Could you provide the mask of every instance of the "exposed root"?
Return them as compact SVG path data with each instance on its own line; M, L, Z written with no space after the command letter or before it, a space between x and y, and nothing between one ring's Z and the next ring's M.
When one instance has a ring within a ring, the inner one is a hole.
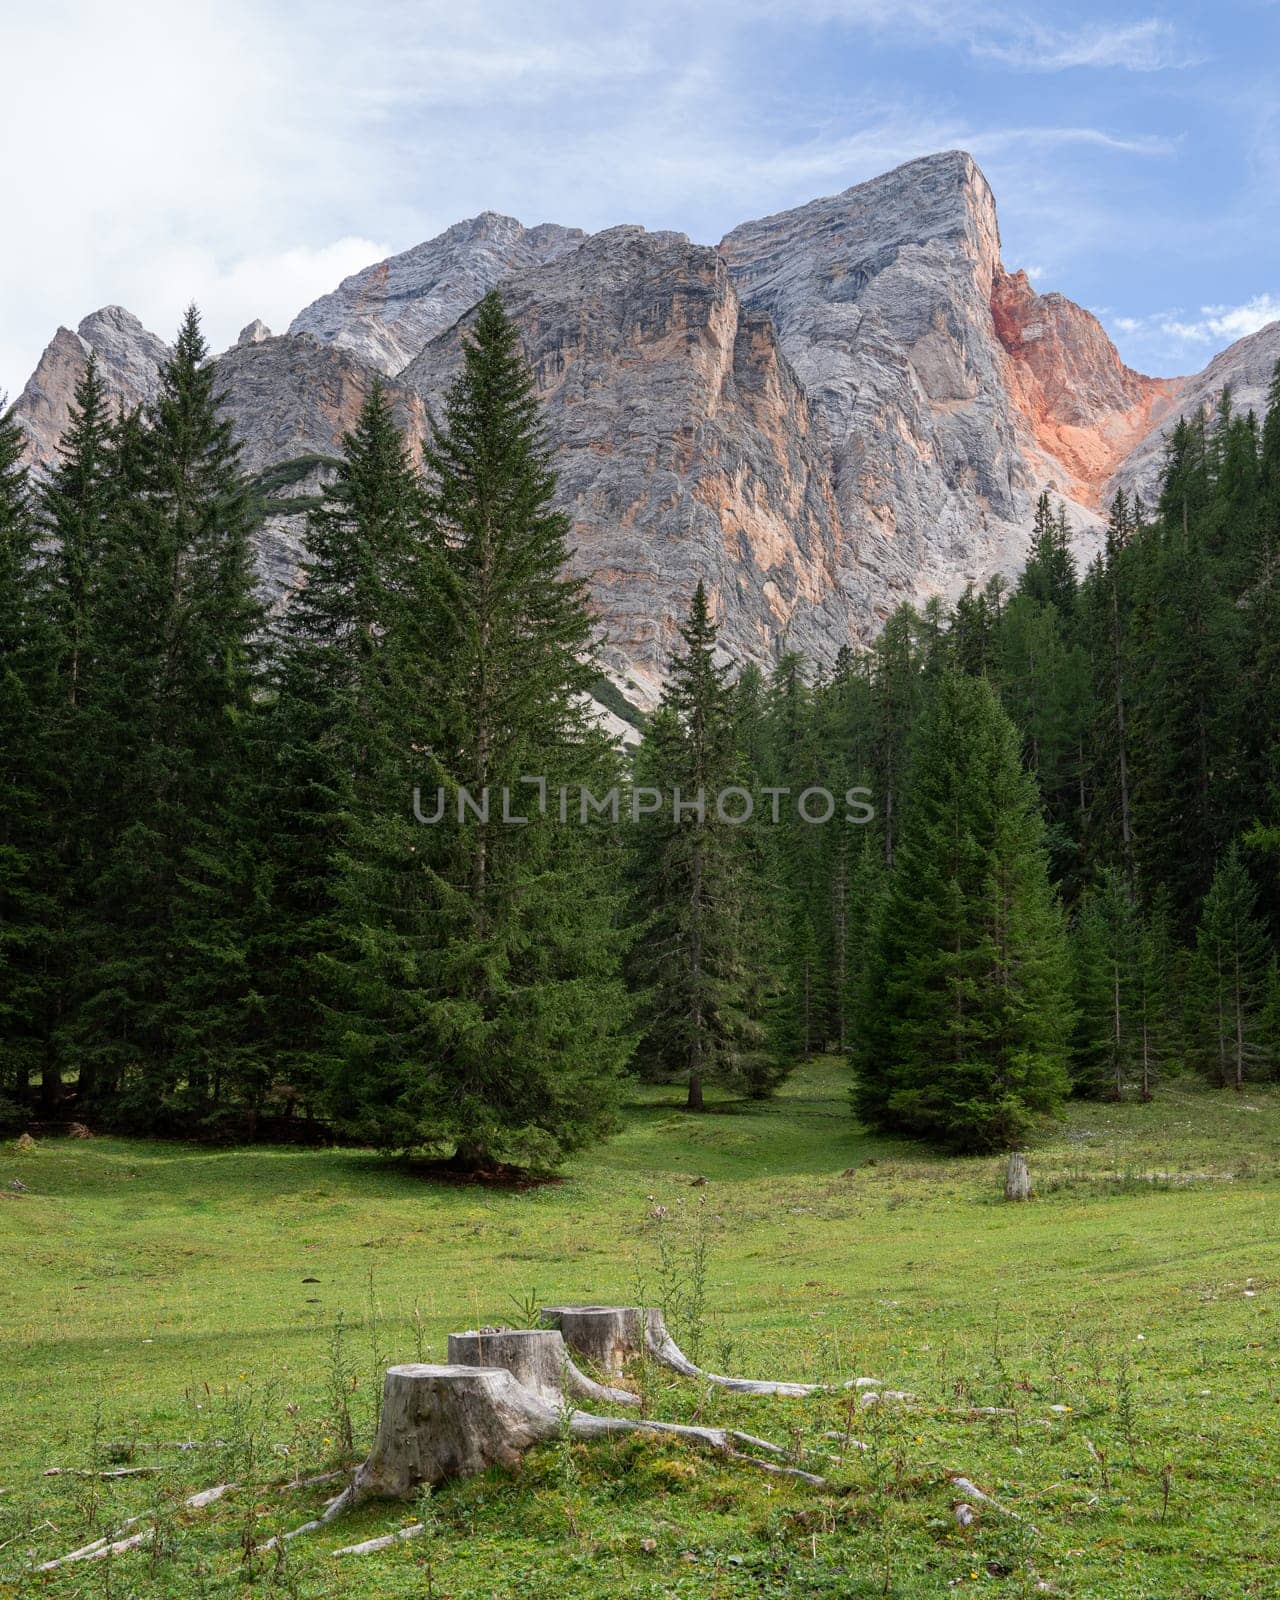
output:
M425 1531L425 1524L417 1523L398 1530L394 1533L340 1548L332 1552L334 1557L355 1554L365 1554L388 1548L399 1542L414 1538Z
M126 1529L156 1514L153 1509L125 1520L117 1531L117 1535L106 1536L63 1556L38 1565L35 1571L49 1571L67 1564L119 1554L147 1543L154 1537L154 1526L147 1527L138 1533L122 1539L117 1536ZM236 1488L235 1484L221 1484L199 1492L187 1498L182 1504L185 1509L200 1509L213 1503Z

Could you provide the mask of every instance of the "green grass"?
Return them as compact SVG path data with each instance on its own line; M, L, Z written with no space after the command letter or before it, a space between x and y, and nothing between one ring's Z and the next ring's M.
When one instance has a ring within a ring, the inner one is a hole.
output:
M681 1114L670 1091L641 1091L616 1140L572 1163L564 1182L519 1192L432 1186L366 1152L208 1148L108 1139L46 1142L32 1155L1 1148L0 1594L74 1596L654 1596L1062 1595L1117 1600L1276 1595L1275 1528L1280 1478L1280 1370L1273 1313L1280 1274L1276 1195L1280 1158L1280 1093L1255 1089L1240 1097L1173 1085L1154 1106L1078 1106L1031 1154L1039 1198L1024 1208L1001 1203L997 1161L940 1159L862 1133L847 1114L842 1070L825 1061L798 1072L774 1107L725 1106L703 1119ZM448 1329L516 1319L520 1297L631 1302L639 1286L695 1289L697 1241L706 1242L706 1316L678 1329L714 1367L797 1378L869 1373L920 1396L918 1403L858 1413L850 1426L872 1448L832 1460L850 1423L843 1398L754 1402L664 1377L651 1396L656 1414L733 1423L785 1443L831 1482L824 1493L653 1441L536 1450L520 1474L447 1486L431 1497L432 1536L377 1555L333 1559L333 1548L392 1529L418 1508L375 1505L246 1569L241 1548L311 1516L333 1487L279 1490L289 1479L339 1467L342 1410L367 1443L381 1366L393 1359L441 1359ZM140 1551L36 1579L24 1570L158 1505L159 1554ZM984 1509L967 1533L955 1524L949 1471L971 1477L1021 1519ZM42 1472L118 1461L158 1468L150 1479L103 1480ZM214 1509L182 1514L180 1496L228 1478L243 1486ZM976 1406L1013 1407L1016 1417L980 1415Z

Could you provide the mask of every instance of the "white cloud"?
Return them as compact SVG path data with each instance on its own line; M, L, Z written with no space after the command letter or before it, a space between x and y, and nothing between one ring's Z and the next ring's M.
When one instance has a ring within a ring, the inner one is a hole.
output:
M1150 18L1131 24L1094 24L1071 30L1051 29L1030 21L1014 22L1004 38L998 34L973 41L973 53L1023 70L1053 72L1076 68L1117 68L1139 72L1151 72L1193 65L1199 59L1180 46L1176 29L1166 19Z
M1269 323L1280 320L1280 299L1268 293L1263 293L1242 304L1234 306L1206 306L1201 308L1202 319L1186 328L1187 336L1199 339L1222 339L1235 340L1258 331Z
M1144 317L1118 316L1112 319L1112 325L1122 333L1150 338L1154 336L1186 345L1201 345L1229 343L1251 334L1280 319L1280 297L1263 292L1238 305L1206 305L1201 307L1198 315L1189 315L1178 309L1153 313Z
M333 288L345 277L389 255L390 245L356 237L346 237L316 248L301 246L274 252L244 255L223 263L211 252L175 249L143 264L136 277L135 299L147 305L158 330L166 339L176 327L185 306L193 301L205 309L206 332L213 349L225 347L242 327L258 316L276 333L283 332L299 309Z
M1070 27L1052 26L1025 12L971 0L757 0L752 10L772 16L801 14L810 21L840 23L891 37L928 37L964 47L970 54L1025 72L1056 72L1078 68L1115 69L1146 73L1196 65L1202 58L1182 42L1177 27L1166 18L1155 16L1128 22L1088 22Z

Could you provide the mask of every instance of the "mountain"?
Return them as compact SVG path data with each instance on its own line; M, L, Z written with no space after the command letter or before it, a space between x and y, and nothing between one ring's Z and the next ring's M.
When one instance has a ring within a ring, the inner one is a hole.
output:
M226 408L242 447L241 466L258 484L266 513L258 543L258 565L271 600L276 601L293 586L303 553L307 513L331 475L343 433L354 425L371 385L381 375L343 346L324 342L309 333L275 336L258 320L244 329L235 346L218 358L218 376ZM416 451L428 425L420 398L391 380L383 379L397 421Z
M603 626L606 664L645 701L654 698L692 591L701 576L714 599L726 648L739 660L770 661L780 639L821 656L858 636L860 618L839 589L841 532L825 450L815 434L807 398L780 350L769 319L744 309L721 257L679 235L620 226L592 236L574 251L506 281L503 298L523 336L557 461L560 503L572 519L573 568L587 578ZM398 380L437 412L458 365L468 317L427 345Z
M996 333L1011 359L1010 392L1014 403L1036 442L1044 486L1093 511L1104 508L1110 476L1140 441L1166 427L1188 380L1148 378L1125 366L1096 317L1059 293L1037 295L1024 272L999 273L993 284L991 307Z
M265 583L276 596L294 582L306 516L374 376L382 375L410 439L421 438L457 367L468 321L481 295L496 286L523 333L560 478L559 502L572 521L572 568L587 578L610 674L634 703L651 703L696 581L706 580L727 652L765 665L788 647L827 663L843 644L862 645L898 602L946 595L1022 565L1035 497L1044 489L1065 503L1082 559L1097 549L1105 506L1117 485L1152 496L1167 429L1179 414L1213 403L1229 382L1239 405L1261 410L1280 345L1280 323L1236 343L1190 379L1151 379L1126 367L1095 317L1058 293L1037 293L1026 274L1003 266L994 196L971 156L954 151L920 159L833 196L735 227L716 248L628 225L593 234L486 213L355 275L299 313L284 336L252 323L218 363L230 413L267 514L259 555ZM50 462L87 349L97 350L110 394L128 406L150 397L165 345L125 311L111 306L56 334L17 404L37 469Z
M109 305L83 318L76 332L60 326L43 353L37 366L14 405L15 413L30 439L30 457L38 467L55 461L58 441L65 429L76 384L83 373L91 350L96 354L99 371L109 403L127 409L150 400L155 393L159 367L168 355L168 347L126 309Z
M1165 446L1165 434L1179 416L1193 416L1200 412L1213 413L1226 389L1230 387L1233 407L1240 412L1254 411L1261 422L1266 413L1269 388L1280 356L1280 319L1239 340L1217 355L1202 372L1183 381L1174 407L1129 451L1108 487L1110 492L1122 487L1130 496L1139 495L1150 506L1158 496Z
M547 223L527 230L516 219L486 211L475 218L454 225L438 237L346 278L338 289L307 306L292 322L289 333L308 333L349 350L387 375L395 375L437 334L447 328L497 284L576 248L585 236L580 230Z

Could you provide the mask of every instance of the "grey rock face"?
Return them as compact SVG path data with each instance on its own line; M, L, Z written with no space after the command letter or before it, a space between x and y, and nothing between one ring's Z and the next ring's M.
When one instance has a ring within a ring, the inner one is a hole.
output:
M718 254L679 235L621 226L593 236L575 251L506 281L501 291L531 363L559 476L559 502L572 519L573 570L587 577L606 640L605 662L636 700L653 699L698 579L707 583L726 649L738 660L770 661L784 640L823 659L857 636L860 619L839 588L839 525L825 452L813 429L808 404L764 317L744 311ZM467 318L427 346L400 376L436 413L460 361Z
M334 291L302 310L290 326L290 333L306 332L349 349L367 363L390 376L398 373L428 341L447 328L505 277L537 266L577 247L585 235L579 230L547 223L527 230L515 219L486 211L474 219L455 224L438 237L350 276Z
M1214 411L1225 389L1230 386L1233 408L1242 414L1253 409L1261 423L1266 414L1269 389L1280 352L1280 320L1242 338L1217 355L1201 373L1184 381L1173 407L1132 450L1113 477L1109 492L1121 487L1130 495L1140 495L1149 506L1157 498L1167 435L1179 417Z
M64 327L58 329L13 408L30 441L28 459L36 470L48 468L57 458L57 444L68 423L75 386L83 374L91 350L96 354L101 378L111 408L131 409L154 398L160 368L170 352L162 340L147 330L137 318L120 306L107 306L85 317L75 333Z
M1021 556L1035 478L1026 461L1024 427L1008 393L1005 355L995 333L990 303L1001 250L994 201L983 174L965 153L951 152L913 162L838 195L734 229L719 246L746 306L770 318L829 440L835 492L844 529L841 581L853 609L882 619L899 601L955 591L970 577L981 578Z
M353 426L377 374L347 350L304 334L269 337L250 343L238 343L217 359L217 382L242 449L241 466L251 476L279 463L313 455L333 457L340 451L342 434ZM425 414L417 398L393 382L384 383L398 421L415 449L425 429Z
M272 337L271 331L261 319L254 319L242 329L236 341L236 345L256 344Z
M342 447L342 434L352 428L377 374L347 350L305 334L241 340L217 360L217 385L242 450L241 465L246 474L259 478L268 510L258 541L257 563L269 597L275 603L295 584L304 549L307 509L318 499ZM418 396L389 380L383 383L411 452L417 455L427 422Z

